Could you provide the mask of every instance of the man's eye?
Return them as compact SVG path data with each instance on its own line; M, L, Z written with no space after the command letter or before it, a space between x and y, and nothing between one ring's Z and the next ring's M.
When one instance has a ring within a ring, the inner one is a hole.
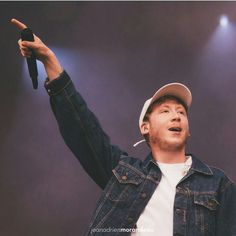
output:
M182 111L177 112L183 115L185 115L185 113L186 112Z
M168 113L170 111L166 110L163 110L162 113Z

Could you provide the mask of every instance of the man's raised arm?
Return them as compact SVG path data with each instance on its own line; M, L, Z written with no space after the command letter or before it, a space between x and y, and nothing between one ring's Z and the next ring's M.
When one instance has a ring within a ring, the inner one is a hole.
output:
M102 188L104 188L112 175L112 170L119 162L121 155L128 155L117 147L118 146L111 145L109 137L103 130L96 116L91 112L86 103L75 87L69 76L60 64L55 54L34 34L34 42L18 40L21 53L26 58L31 56L31 50L33 48L36 58L42 62L45 68L48 78L45 84L45 86L50 97L50 102L52 110L55 116L62 136L66 144L77 158L85 170L96 183ZM21 22L13 18L11 21L20 31L28 27Z

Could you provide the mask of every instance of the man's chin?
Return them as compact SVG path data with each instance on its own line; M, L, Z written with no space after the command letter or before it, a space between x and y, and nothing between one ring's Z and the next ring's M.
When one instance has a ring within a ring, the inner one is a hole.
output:
M183 149L184 149L186 144L187 138L179 137L175 137L171 136L173 137L167 137L164 139L159 139L150 137L150 143L152 143L152 145L157 146L155 145L159 146L160 149L168 151L179 151Z
M182 140L181 138L181 140L177 139L169 139L171 140L166 140L165 145L166 150L171 151L179 151L185 148L186 142L186 140Z

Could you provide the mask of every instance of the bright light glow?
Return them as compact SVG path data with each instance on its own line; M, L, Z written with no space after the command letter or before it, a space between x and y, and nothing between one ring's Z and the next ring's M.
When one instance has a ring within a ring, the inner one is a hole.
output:
M227 16L226 15L222 15L220 18L220 24L222 27L226 27L228 25L229 21Z
M77 77L78 75L78 69L80 61L80 53L75 50L66 48L61 48L57 47L49 46L56 55L59 60L68 73L73 77ZM30 76L29 77L28 67L25 59L22 59L23 68L22 73L22 77L26 87L33 93L35 93L35 92L32 88L32 84ZM43 88L43 85L45 80L47 76L43 65L40 61L37 61L38 73L38 82L39 86L38 87L38 91L42 90L43 94L45 92Z

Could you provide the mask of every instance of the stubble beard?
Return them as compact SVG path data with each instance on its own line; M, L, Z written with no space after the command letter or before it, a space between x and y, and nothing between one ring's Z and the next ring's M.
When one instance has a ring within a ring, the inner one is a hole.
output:
M163 151L173 152L177 152L183 150L185 147L187 140L187 134L181 141L177 142L170 141L167 139L160 137L160 135L158 134L156 135L150 135L149 137L149 141L151 145L158 146L159 149Z

